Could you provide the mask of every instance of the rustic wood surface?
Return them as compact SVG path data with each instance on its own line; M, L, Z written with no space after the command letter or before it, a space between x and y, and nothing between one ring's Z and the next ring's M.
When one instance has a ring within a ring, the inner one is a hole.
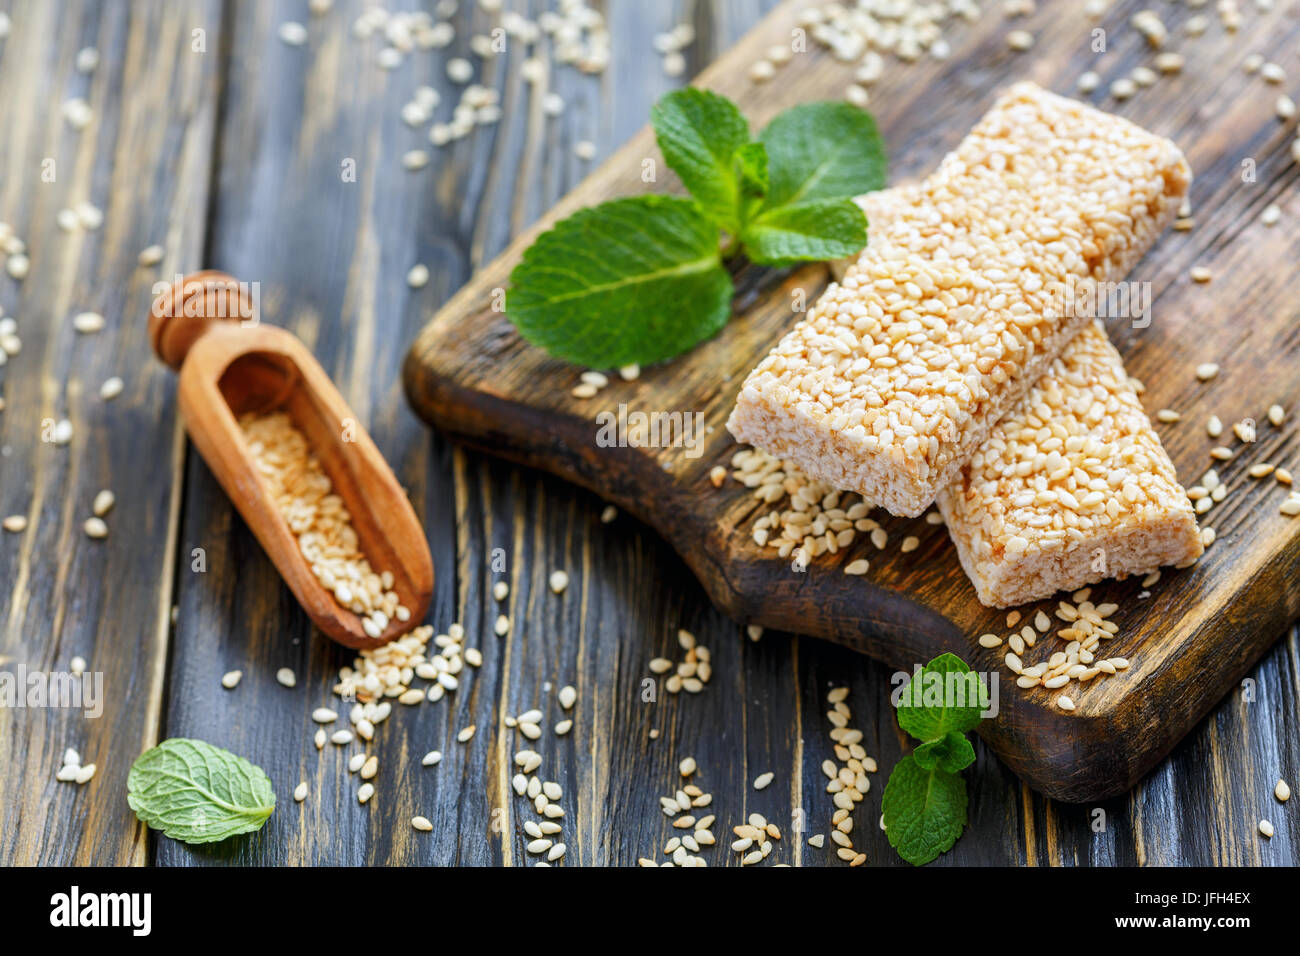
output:
M564 117L546 122L518 78L517 53L487 63L487 81L505 90L503 123L435 154L430 169L406 173L399 156L426 141L395 115L422 81L453 97L441 67L450 51L415 55L391 74L374 65L378 42L358 43L348 31L359 1L308 21L304 3L45 4L34 0L9 7L14 29L0 44L0 215L31 247L32 273L21 285L0 274L0 305L18 318L24 351L0 371L0 512L30 517L25 534L0 533L0 668L63 669L75 653L104 675L105 716L93 721L67 710L0 710L0 859L3 863L523 864L527 807L510 792L511 755L522 743L501 718L537 705L556 721L555 688L578 687L572 734L538 741L545 775L563 784L569 864L628 864L657 851L672 832L656 801L678 785L677 760L694 755L722 831L753 810L793 829L792 808L803 808L807 832L825 832L831 811L819 764L829 753L824 691L846 683L855 721L882 770L858 816L858 842L872 864L901 864L874 825L885 774L905 748L888 703L890 668L827 642L769 630L757 644L718 609L662 537L626 516L601 524L602 499L563 482L453 445L411 415L398 380L405 349L433 312L588 172L570 146L590 138L607 157L639 129L653 100L681 81L664 77L648 38L686 17L700 33L687 58L693 73L729 48L775 4L764 0L648 4L608 0L616 67L597 79L559 68L552 80L570 103ZM329 687L349 652L315 633L204 464L179 438L172 377L149 353L145 325L151 281L204 265L261 283L264 317L303 338L366 424L423 518L437 573L429 620L441 629L460 620L486 660L447 701L400 709L376 735L377 797L360 807L344 748L314 749L311 708L333 702ZM1296 783L1300 636L1293 628L1155 770L1126 795L1091 804L1057 804L1030 791L983 744L970 771L971 827L941 864L1296 864L1300 830L1270 794L1278 775ZM128 764L157 738L187 735L231 748L267 769L280 805L260 834L195 849L143 831L124 803ZM916 173L947 143L941 119L971 112L958 94L921 108L924 86L939 75L976 100L1011 68L997 14L952 32L957 58L983 51L975 68L922 64L900 102L872 104L881 115L909 114L890 143L895 177ZM716 673L705 693L643 702L640 686L651 656L675 656L679 626L712 650ZM1269 191L1295 221L1294 169L1280 181L1285 139L1252 112L1242 120ZM1245 227L1208 193L1195 195L1203 224L1225 239L1220 269L1251 272L1265 309L1273 274L1254 275L1250 247L1225 242ZM107 213L102 231L65 235L53 224L56 211L87 195ZM1180 102L1171 117L1268 106L1237 81L1220 102ZM80 529L99 487L117 490L109 539L94 543ZM59 103L88 88L96 123L77 135L59 118ZM53 781L66 746L101 768L82 788ZM841 865L830 853L787 838L772 859L806 865ZM76 338L66 320L82 308L100 308L110 326L94 340ZM492 581L510 581L511 636L495 638ZM41 418L67 416L77 428L67 448L40 442ZM1205 40L1225 64L1255 47L1227 41L1216 26ZM279 22L306 21L309 43L290 49L274 37ZM72 70L76 50L95 44L104 60L88 80ZM488 19L463 2L455 51ZM168 256L154 271L136 267L139 249L164 241ZM1046 41L1061 24L1047 2L1029 25ZM116 372L128 387L113 404L98 400L98 383ZM431 283L411 291L403 277L416 261L430 266ZM563 597L545 585L554 567L572 576ZM1183 379L1147 385L1161 398L1177 399ZM219 675L237 667L245 676L234 693L220 688ZM1115 29L1115 55L1137 56L1127 31ZM1138 4L1119 3L1105 23L1117 29ZM705 852L712 866L739 862L724 846ZM56 183L39 181L44 157L60 162ZM435 747L446 755L436 768L420 767L420 756ZM296 689L275 683L280 666L297 671ZM206 29L207 52L191 53L192 30ZM758 793L749 782L771 769L777 782ZM1271 842L1254 832L1263 815L1278 829ZM411 831L413 813L434 821L433 833ZM1126 355L1141 357L1142 341L1118 339ZM299 780L312 790L302 805L289 797ZM1268 42L1297 21L1287 8ZM458 729L478 726L470 744L455 743ZM355 183L339 176L347 159L356 160ZM1156 288L1174 287L1180 261Z

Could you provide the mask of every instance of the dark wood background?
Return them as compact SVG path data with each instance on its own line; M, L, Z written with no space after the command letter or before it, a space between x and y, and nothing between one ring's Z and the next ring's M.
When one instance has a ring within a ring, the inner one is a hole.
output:
M452 50L414 55L392 73L374 64L380 41L358 42L349 30L362 3L338 1L328 17L308 17L305 2L11 3L12 34L0 43L0 214L30 246L32 274L21 284L0 273L0 307L18 318L24 350L0 370L0 513L29 516L24 534L0 533L0 669L64 670L75 654L104 675L105 713L95 721L66 710L0 710L0 862L7 864L522 864L528 808L510 792L511 755L524 743L501 718L537 706L557 721L556 689L571 682L579 691L571 735L542 737L543 776L563 784L568 864L632 864L675 835L657 802L678 786L677 761L693 755L718 817L710 865L736 865L725 834L749 812L761 812L790 832L792 809L803 808L808 832L827 832L832 809L819 764L830 755L825 690L844 683L866 746L882 768L857 816L855 841L873 865L901 864L875 825L885 775L905 746L888 707L889 670L837 646L771 631L756 643L710 605L695 580L659 537L626 517L602 525L598 497L454 446L427 432L406 407L397 375L407 346L425 320L478 268L585 175L572 143L590 138L606 156L643 124L651 102L681 81L664 75L649 38L687 19L700 34L686 54L693 74L774 6L772 0L603 4L614 36L614 67L598 78L557 67L551 80L569 104L561 119L544 120L519 76L520 55L486 61L483 81L504 90L504 121L440 151L397 116L421 82L455 98L442 66L488 18L464 0ZM151 357L144 328L152 282L205 265L261 282L264 317L297 333L322 361L409 489L427 528L437 573L431 624L462 622L485 661L447 701L397 710L369 748L381 761L375 799L359 806L345 748L314 749L310 710L325 703L347 652L313 632L200 459L188 451L175 417L172 375ZM1184 743L1129 795L1094 806L1052 804L1027 789L984 749L970 772L971 827L940 864L1296 864L1300 832L1270 794L1279 775L1297 785L1300 637L1294 629ZM166 736L196 736L237 751L270 773L280 805L260 834L197 850L147 832L125 805L125 775L139 752ZM703 693L642 702L639 686L652 656L676 657L676 629L687 627L713 652L715 678ZM101 231L65 234L54 224L57 211L86 197L106 211ZM99 487L118 493L107 541L90 541L80 527ZM786 837L768 862L842 866L831 850ZM84 787L54 782L62 751L72 745L100 770ZM510 580L511 636L495 638L492 581ZM80 134L62 122L60 103L84 94L97 114ZM85 308L104 312L109 327L94 338L76 336L69 317ZM69 447L40 442L41 419L68 417L75 426ZM308 45L288 48L275 35L285 19L308 24ZM72 63L83 46L98 47L102 64L87 78ZM399 159L411 147L431 150L431 167L407 173ZM155 241L168 249L161 267L140 269L137 253ZM100 401L99 383L117 373L127 385L116 402ZM411 291L403 277L416 261L430 266L430 284ZM984 24L954 29L1010 30L994 3ZM1141 3L1116 3L1106 21L1121 25ZM558 598L545 583L556 567L572 577ZM298 672L295 690L274 681L282 665ZM231 668L245 673L234 693L218 683ZM1254 828L1265 815L1278 831L1268 842ZM749 784L768 769L777 779L761 793ZM417 812L434 822L431 834L410 829ZM445 753L437 768L419 766L428 749ZM341 163L356 160L356 182L342 181ZM302 805L289 796L301 780L312 792ZM467 746L454 738L469 723L479 730ZM191 570L195 548L205 552L206 572ZM1051 2L1026 25L1051 23ZM45 159L56 160L55 181L41 179Z

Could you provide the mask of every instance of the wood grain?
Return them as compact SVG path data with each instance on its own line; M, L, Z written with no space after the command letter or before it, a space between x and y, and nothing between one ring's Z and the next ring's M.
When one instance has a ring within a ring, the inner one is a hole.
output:
M1194 196L1212 212L1195 231L1166 236L1131 278L1152 284L1154 320L1146 329L1111 320L1131 373L1148 383L1147 408L1177 407L1187 422L1167 431L1169 451L1188 486L1214 463L1201 424L1216 410L1230 422L1249 416L1259 421L1258 440L1217 470L1235 493L1202 520L1217 529L1219 541L1193 570L1166 573L1149 598L1139 598L1140 582L1108 583L1094 590L1099 600L1119 602L1120 635L1106 650L1135 664L1123 677L1074 688L1075 713L1056 709L1053 693L1005 688L999 717L980 730L1001 758L1035 788L1059 799L1084 801L1122 794L1173 747L1245 672L1300 610L1300 594L1285 584L1300 574L1300 525L1276 513L1287 489L1246 478L1250 462L1289 460L1300 443L1296 419L1275 428L1263 420L1264 409L1300 394L1300 337L1296 336L1295 274L1284 266L1258 276L1246 261L1290 261L1300 234L1294 220L1270 229L1258 223L1258 204L1294 177L1288 156L1260 156L1257 189L1242 188L1225 172L1245 142L1286 145L1287 136L1267 110L1189 110L1239 83L1243 71L1208 40L1182 76L1145 93L1117 111L1185 145L1199 178ZM420 335L404 368L412 405L440 431L516 461L551 471L606 495L659 530L695 571L716 605L738 619L839 641L906 671L944 651L956 652L981 670L1014 677L999 665L1006 648L983 651L974 641L981 632L1005 633L1004 612L981 608L942 529L900 518L883 522L893 542L915 534L921 547L910 555L880 554L863 537L837 555L822 555L803 573L751 540L753 521L769 511L736 482L715 493L707 476L738 450L724 425L745 375L797 319L790 306L796 292L812 300L828 283L825 269L815 265L779 275L746 268L738 277L737 316L715 339L629 383L618 381L587 402L569 396L580 371L525 344L492 302L535 233L578 207L649 187L634 176L647 156L662 161L646 128L459 292ZM936 165L1011 78L1029 73L1044 86L1069 91L1093 54L1076 49L1090 24L1081 7L1073 6L1038 32L1032 64L988 48L1001 37L968 33L950 62L890 74L873 88L875 115L905 178ZM839 94L852 72L825 52L796 56L772 84L752 84L745 67L789 34L803 5L783 6L704 72L698 83L731 96L758 125L782 107ZM596 416L628 411L699 413L707 437L697 458L674 446L602 448ZM1243 39L1266 57L1281 58L1300 31L1279 11L1252 21ZM1130 68L1148 59L1143 40L1125 47L1117 37L1108 58ZM1203 361L1221 362L1223 371L1210 387L1197 382L1191 370ZM1186 276L1193 263L1207 265L1220 276L1207 291ZM868 579L847 578L842 568L859 557L873 561ZM1253 322L1244 326L1225 304L1249 300ZM989 58L1006 68L982 73L971 64Z
M686 53L692 73L729 48L774 4L766 0L654 3L608 0L616 68L597 79L560 69L553 80L571 108L545 123L518 78L519 50L488 65L508 104L500 126L444 152L421 174L401 171L400 154L425 142L395 115L426 78L451 97L441 66L486 19L463 2L456 45L385 75L348 33L362 0L338 0L330 17L311 20L308 46L290 50L273 38L280 21L306 18L301 2L106 6L14 4L14 36L0 43L0 218L29 231L21 210L40 199L51 244L54 212L68 200L23 187L47 140L77 142L57 118L77 48L95 42L105 59L92 81L133 105L99 117L96 143L115 143L111 179L93 178L114 200L103 233L78 240L102 259L86 265L85 288L110 290L132 323L101 337L83 393L116 371L129 388L62 451L81 476L73 505L60 485L44 495L42 540L27 551L26 589L59 598L70 610L55 631L48 607L16 587L22 543L0 533L0 657L87 655L92 667L114 660L115 721L92 721L100 775L80 791L51 782L73 726L47 713L0 712L0 790L5 798L0 863L149 861L165 865L386 863L524 865L523 806L507 788L516 741L500 718L535 703L556 709L542 683L574 682L580 693L569 738L544 737L548 774L564 785L569 863L629 865L673 834L655 799L678 785L677 761L696 756L701 786L715 794L719 833L751 809L784 823L802 808L808 832L825 832L831 809L819 763L830 755L824 691L842 683L882 775L905 750L888 703L890 668L840 646L770 630L755 644L721 612L661 536L626 515L602 525L600 498L558 479L508 465L430 434L408 411L396 379L406 347L430 313L588 172L570 146L589 138L606 157L638 130L655 98L682 81L663 76L648 38L687 19L700 37ZM143 327L153 275L137 287L136 252L165 235L170 254L160 276L212 264L262 279L268 320L300 334L330 373L418 504L438 572L430 622L462 621L486 660L452 703L404 710L379 731L379 796L362 808L339 754L312 748L310 709L330 701L334 672L350 655L313 630L197 455L167 474L176 443L172 379L149 353ZM968 775L972 822L957 846L935 865L1296 864L1300 830L1268 795L1275 778L1300 775L1300 641L1294 632L1250 671L1254 703L1233 692L1130 794L1089 805L1060 806L1026 789L983 743ZM263 833L200 851L143 832L125 805L124 776L151 726L160 737L190 734L233 748L270 772L280 804ZM32 276L19 288L0 273L0 305L20 318L25 351L0 372L0 446L0 511L25 513L38 482L34 417L81 365L70 332L60 324L57 343L38 345L51 287ZM713 651L717 676L702 695L640 699L650 657L676 654L675 631L684 625ZM157 51L195 24L207 26L206 101L130 57ZM952 34L960 50L983 49L960 70L921 64L925 76L988 80L1007 67L997 15ZM78 526L91 496L104 483L119 493L104 564L58 578L88 548ZM947 145L943 124L972 106L924 101L906 150L894 143L896 176ZM874 780L855 833L871 865L902 865L875 826L883 780ZM511 581L511 637L492 637L494 579ZM843 865L830 854L787 839L773 859L811 866ZM1134 52L1122 26L1137 6L1126 2L1105 19L1119 50ZM163 620L173 568L179 609L165 660ZM402 279L415 260L430 265L430 285L413 294ZM572 578L563 598L546 589L546 574L564 566ZM350 192L338 180L343 155L361 160ZM246 676L235 694L221 690L219 675L238 666ZM418 810L436 823L432 834L414 833L407 821ZM1049 32L1055 14L1042 3L1029 28ZM419 756L435 746L447 754L438 768L421 768ZM297 669L295 691L274 683L276 667ZM1269 190L1295 216L1294 184ZM172 544L158 525L183 502ZM218 117L216 142L200 140L194 130ZM456 729L478 723L469 747L452 742ZM709 850L710 865L737 865L734 853ZM778 778L760 793L748 784L765 769ZM1278 834L1263 842L1253 828L1264 815ZM299 779L312 787L302 806L289 797ZM193 572L193 548L206 548L207 572ZM492 571L494 548L504 549L505 572ZM1091 829L1095 809L1106 811L1104 831ZM152 171L176 171L184 189ZM1196 192L1202 222L1213 211Z
M0 273L0 306L17 318L24 349L0 371L6 407L0 414L0 512L28 516L26 532L0 535L0 668L65 674L74 655L89 662L83 683L102 678L103 714L92 720L76 709L0 710L0 860L47 864L140 864L147 858L144 831L124 803L125 780L133 756L157 741L162 707L183 451L166 376L143 361L149 346L144 324L155 278L200 255L218 90L216 59L190 52L191 29L217 30L219 5L207 2L143 5L20 2L11 7L12 34L0 47L0 215L28 244L32 271L21 284ZM100 231L65 233L55 223L57 212L87 199L105 212ZM101 487L117 492L107 540L92 541L81 528ZM68 747L99 767L96 777L83 787L56 782L54 776ZM95 111L94 123L78 134L62 121L59 105L70 96L85 96ZM105 315L107 328L83 338L72 329L71 316L90 309ZM74 438L65 448L41 440L47 420L70 419ZM99 48L102 64L89 78L74 72L75 53L85 45ZM156 242L167 247L162 264L149 270L137 266L139 251ZM126 380L125 391L110 404L99 397L100 384L114 374ZM46 162L52 162L53 182L41 177Z

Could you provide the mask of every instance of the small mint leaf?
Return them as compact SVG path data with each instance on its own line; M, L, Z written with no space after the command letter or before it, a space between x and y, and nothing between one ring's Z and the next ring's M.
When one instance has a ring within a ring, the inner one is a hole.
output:
M921 744L913 752L916 762L924 769L930 770L936 766L950 773L958 773L975 761L976 755L973 747L965 735L957 731L950 731L944 737Z
M651 109L651 120L659 147L667 163L678 175L704 212L719 225L733 232L740 228L740 188L734 160L737 151L750 142L750 133L747 121L735 104L718 94L691 86L665 95Z
M849 199L814 202L799 206L782 206L761 211L746 227L740 236L749 257L753 262L764 265L785 265L800 261L822 261L848 257L861 250L867 243L867 220L861 209Z
M777 114L759 136L767 151L771 185L767 201L767 209L785 205L801 205L821 200L849 198L882 188L886 181L887 163L884 145L871 114L841 100L801 104Z
M717 228L690 199L648 195L615 200L575 212L536 240L513 271L505 311L526 340L563 359L594 368L651 363L676 356L720 330L730 316L733 285L721 263Z
M140 820L168 837L192 844L217 842L235 835L259 830L274 810L276 799L269 779L261 768L226 750L195 739L171 738L140 755L130 769L127 782L127 802Z
M921 865L930 862L951 848L960 836L967 820L967 795L965 783L961 777L937 767L927 769L919 765L914 755L907 755L900 760L891 773L882 800L883 816L887 838L903 859L915 865Z
M953 654L946 653L934 659L911 678L900 694L897 706L898 722L902 729L919 740L928 742L942 738L950 731L964 733L978 727L982 712L988 709L988 689L962 660Z

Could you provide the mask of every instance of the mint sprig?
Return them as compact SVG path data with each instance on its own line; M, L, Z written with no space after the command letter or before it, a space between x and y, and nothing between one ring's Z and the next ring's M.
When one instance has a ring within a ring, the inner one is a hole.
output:
M848 257L867 244L867 221L852 197L883 187L887 168L883 146L871 115L847 103L808 103L780 113L755 139L741 110L723 95L688 87L664 96L652 109L651 120L661 152L691 194L690 200L653 196L613 200L578 212L539 236L512 273L505 310L525 339L561 358L594 368L653 363L679 354L717 333L727 321L734 289L725 261L743 252L756 265L778 266Z
M959 773L976 760L974 748L964 734L976 727L989 702L987 687L970 670L967 664L955 655L944 653L919 670L900 693L897 709L899 726L922 743L899 761L890 775L881 804L887 838L903 859L918 866L932 861L954 845L968 821L966 783Z

